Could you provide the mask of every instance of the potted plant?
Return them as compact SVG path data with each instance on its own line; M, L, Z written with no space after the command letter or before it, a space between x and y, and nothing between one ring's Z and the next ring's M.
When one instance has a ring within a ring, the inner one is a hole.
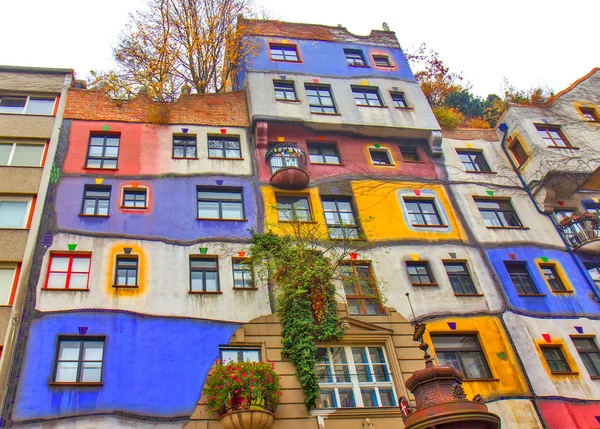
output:
M268 429L274 421L274 411L281 397L279 376L274 370L274 364L261 362L231 362L226 365L216 365L208 374L204 390L204 394L208 411L216 413L220 416L220 420L224 429Z

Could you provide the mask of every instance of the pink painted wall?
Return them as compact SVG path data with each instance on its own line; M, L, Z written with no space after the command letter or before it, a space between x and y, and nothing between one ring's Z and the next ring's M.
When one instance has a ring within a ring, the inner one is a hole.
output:
M548 429L583 429L600 428L600 423L596 418L597 415L600 419L600 402L583 403L579 402L570 402L558 400L541 400L537 402L542 416L547 425Z

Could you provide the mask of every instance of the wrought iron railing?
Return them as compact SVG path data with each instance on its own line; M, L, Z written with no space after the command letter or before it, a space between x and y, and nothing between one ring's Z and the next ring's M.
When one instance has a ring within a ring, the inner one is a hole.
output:
M576 214L563 218L559 223L564 236L572 247L576 248L586 243L600 238L600 230L599 225L600 219L598 215L594 213L587 212L580 214Z
M265 156L265 160L270 164L272 174L283 168L294 167L304 169L307 163L305 152L294 143L282 143L270 147Z

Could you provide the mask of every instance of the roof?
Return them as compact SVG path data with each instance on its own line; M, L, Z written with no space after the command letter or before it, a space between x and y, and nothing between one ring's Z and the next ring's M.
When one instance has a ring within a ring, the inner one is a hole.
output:
M452 129L442 130L442 137L447 139L468 140L477 140L498 141L498 138L494 129L472 128L458 128Z
M0 72L12 72L29 73L52 74L73 74L74 70L70 69L56 68L34 67L22 66L0 65Z

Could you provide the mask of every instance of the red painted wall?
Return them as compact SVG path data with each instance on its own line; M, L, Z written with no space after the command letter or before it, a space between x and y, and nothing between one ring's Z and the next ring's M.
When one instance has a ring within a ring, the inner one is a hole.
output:
M600 402L583 403L579 402L571 402L556 400L541 400L537 402L542 416L547 425L548 429L583 429L600 428L600 423L596 418L596 416L600 417Z

